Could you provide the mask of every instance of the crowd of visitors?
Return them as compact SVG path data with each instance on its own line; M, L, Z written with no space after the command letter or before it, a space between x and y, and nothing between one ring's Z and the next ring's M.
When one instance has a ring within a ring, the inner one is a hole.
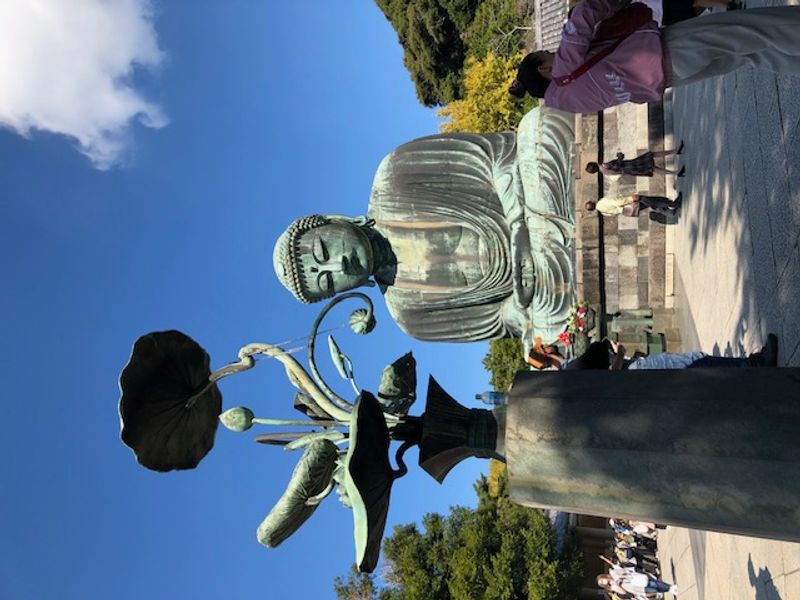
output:
M701 351L678 353L665 352L649 355L637 353L628 358L624 346L616 341L606 340L592 342L584 353L574 358L566 358L556 343L544 345L539 337L527 355L527 362L534 368L540 370L550 369L563 370L590 369L618 370L627 369L633 370L662 369L710 368L777 367L778 341L776 334L768 334L765 345L759 350L744 357L729 357L713 356Z
M630 521L611 518L609 522L614 531L613 559L600 556L609 566L608 573L598 575L596 579L598 587L605 591L610 600L650 600L663 597L664 593L678 594L677 586L661 580L661 571L657 553L657 526L653 523L638 521Z

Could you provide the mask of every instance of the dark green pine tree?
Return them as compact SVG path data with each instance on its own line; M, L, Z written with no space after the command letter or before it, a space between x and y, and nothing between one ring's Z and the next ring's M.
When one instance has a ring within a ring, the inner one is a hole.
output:
M374 578L374 574L360 573L358 572L354 563L347 577L336 577L334 583L334 590L339 600L390 600L393 598L391 590L387 588L379 590L375 584Z
M418 98L423 105L430 106L445 104L463 96L462 74L466 51L462 37L471 23L480 0L376 0L377 4L396 31L400 43L404 50L404 63L415 85Z
M489 342L489 350L486 356L481 360L485 370L491 374L490 384L495 391L506 392L510 389L515 373L520 370L527 370L528 366L524 359L524 349L522 341L517 338L503 338Z
M575 597L582 578L580 552L571 543L562 558L553 555L553 537L548 520L541 511L518 506L509 500L505 475L500 474L498 496L491 494L488 480L483 476L474 486L479 499L477 510L454 506L448 515L428 514L423 519L421 529L412 524L395 527L393 534L384 541L383 551L385 587L378 589L372 576L351 573L348 579L336 578L335 590L339 600L567 600Z
M482 61L490 50L496 56L509 58L518 56L524 47L526 35L533 25L533 14L526 4L517 0L484 0L477 9L472 20L461 37L468 48L468 54Z

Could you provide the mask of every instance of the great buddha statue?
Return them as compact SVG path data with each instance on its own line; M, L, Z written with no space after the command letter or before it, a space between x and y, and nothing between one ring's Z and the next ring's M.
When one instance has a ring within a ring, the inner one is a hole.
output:
M367 215L356 219L333 215L316 215L295 220L276 242L273 267L282 283L302 302L315 302L363 285L378 285L398 326L411 336L430 341L472 341L522 335L526 330L549 339L561 332L574 299L574 219L572 193L573 116L539 107L524 117L517 134L510 132L490 134L443 134L421 138L400 146L381 162L373 183Z

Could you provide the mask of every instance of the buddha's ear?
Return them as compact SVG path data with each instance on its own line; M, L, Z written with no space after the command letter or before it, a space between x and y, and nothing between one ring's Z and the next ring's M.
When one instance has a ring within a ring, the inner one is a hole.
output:
M361 215L353 219L353 223L361 227L371 227L375 224L375 220L366 216L367 215Z
M354 217L350 217L342 215L334 214L325 214L324 217L331 220L336 220L346 222L361 227L370 226L374 225L375 221L365 215Z

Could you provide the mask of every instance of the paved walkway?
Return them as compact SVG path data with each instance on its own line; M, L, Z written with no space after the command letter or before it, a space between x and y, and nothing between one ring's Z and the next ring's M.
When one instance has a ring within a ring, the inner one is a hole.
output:
M798 246L800 227L800 78L784 78L752 70L745 70L675 92L673 104L674 137L685 141L686 147L681 163L686 165L687 175L679 184L685 198L681 222L669 231L674 237L676 307L680 307L685 344L698 343L698 348L722 355L740 355L758 348L767 332L777 333L781 344L780 361L782 365L800 366L800 250ZM685 337L693 332L697 339Z
M664 580L677 583L679 588L678 600L721 600L738 599L775 600L795 600L800 598L800 545L791 543L670 527L659 533L659 552Z
M800 127L800 78L782 77L745 68L733 74L674 91L671 128L676 140L684 139L687 148L681 158L688 175L678 183L685 199L681 222L669 231L668 252L672 251L675 267L675 303L685 348L700 349L721 355L738 356L759 348L766 334L773 331L780 339L779 363L783 366L800 366ZM659 551L665 578L679 584L681 600L775 599L800 600L800 545L669 527L661 536Z

